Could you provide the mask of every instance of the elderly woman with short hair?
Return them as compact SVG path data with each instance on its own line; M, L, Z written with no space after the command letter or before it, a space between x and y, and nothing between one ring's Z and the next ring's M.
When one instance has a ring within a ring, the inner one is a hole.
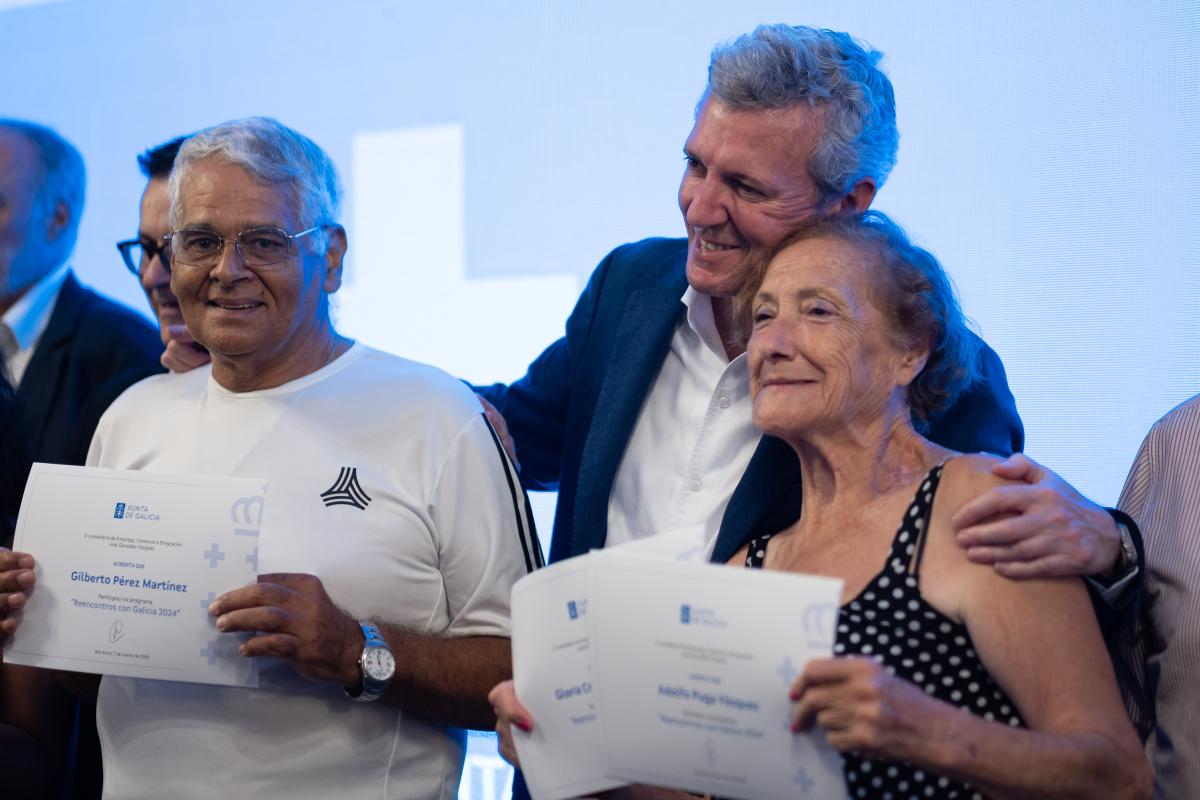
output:
M737 303L750 334L748 346L755 425L790 444L800 459L804 501L800 519L787 529L752 540L730 561L750 567L834 576L845 581L833 660L811 662L792 687L796 730L821 725L829 742L844 753L847 788L856 797L1148 797L1149 769L1123 708L1085 589L1077 579L1013 582L970 560L954 538L950 519L965 502L1006 481L993 475L991 456L959 454L927 440L919 430L973 380L974 347L950 284L939 263L883 214L824 219L795 234L761 264Z
M1150 796L1149 768L1123 707L1086 591L1078 579L1014 582L969 559L953 537L950 518L965 502L1006 481L992 474L992 456L958 454L921 436L923 424L972 382L975 350L948 279L933 255L912 244L901 229L881 213L817 220L759 259L737 300L737 312L747 333L755 424L791 445L801 463L804 503L800 518L785 530L753 539L732 558L734 565L839 577L844 583L833 659L811 661L790 688L796 731L821 727L828 742L843 753L846 788L851 798L1140 798ZM615 798L678 798L680 792L634 785L609 793Z

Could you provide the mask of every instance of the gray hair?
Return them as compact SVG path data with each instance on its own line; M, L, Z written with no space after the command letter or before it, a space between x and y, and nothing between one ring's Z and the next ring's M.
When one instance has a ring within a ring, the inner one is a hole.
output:
M737 324L744 339L751 327L754 300L776 255L802 241L829 238L847 243L874 260L869 290L872 301L888 322L894 341L904 348L924 343L930 351L923 369L909 385L906 398L918 430L927 430L928 424L979 378L980 340L970 330L949 277L932 253L912 243L902 227L881 212L871 210L862 214L841 214L819 217L792 234L770 253L760 253L751 267L750 276L735 299Z
M40 261L54 268L66 262L74 248L84 206L86 185L86 169L82 156L73 145L52 129L34 122L0 117L0 128L20 136L29 142L37 152L37 171L35 177L39 188L33 207L34 219L44 219L52 214L59 203L65 204L69 212L69 220L61 236L47 245Z
M244 169L258 181L285 187L292 193L301 229L319 225L337 225L341 191L336 170L330 157L309 138L271 118L252 117L223 123L196 133L185 141L177 154L169 179L169 223L174 227L182 217L182 189L196 163L209 158L218 158ZM318 250L328 244L325 235L311 236L313 250Z
M845 33L802 26L761 25L752 32L713 48L706 92L732 108L749 110L782 109L804 102L823 113L821 136L807 167L826 200L845 195L862 179L871 178L881 188L895 164L899 134L896 126L894 93L890 80L877 66L883 54Z

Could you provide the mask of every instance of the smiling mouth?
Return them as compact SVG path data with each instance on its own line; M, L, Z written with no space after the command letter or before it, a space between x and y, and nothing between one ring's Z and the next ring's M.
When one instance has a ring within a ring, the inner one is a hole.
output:
M207 302L209 306L219 308L223 310L239 311L252 309L261 306L262 303L255 301L245 301L239 302L223 300L215 300Z
M762 382L761 386L764 388L776 386L803 385L817 383L812 379L771 379Z
M705 237L702 230L693 229L693 235L696 248L703 252L721 252L740 249L740 245L722 243L714 241Z

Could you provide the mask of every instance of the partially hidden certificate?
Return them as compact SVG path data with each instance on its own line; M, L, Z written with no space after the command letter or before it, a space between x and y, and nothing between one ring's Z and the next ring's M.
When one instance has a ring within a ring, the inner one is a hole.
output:
M705 548L702 534L664 536L653 546L623 546L567 560L522 579L513 589L513 663L516 694L534 717L534 732L512 731L528 785L535 800L575 797L626 783L645 783L732 798L845 798L841 758L825 741L820 729L795 735L790 728L793 705L788 700L788 688L810 659L832 656L841 580L713 565L695 559Z
M589 604L587 597L590 558L575 558L541 569L517 582L512 591L512 637L514 685L517 695L536 721L532 733L513 729L515 744L532 797L543 800L577 797L622 785L626 782L607 774L601 751L602 736L595 704L596 677L593 672L588 624Z
M20 627L4 646L5 663L112 675L239 686L257 686L253 660L239 656L237 649L245 635L218 632L207 606L220 594L256 581L259 532L268 484L261 479L179 475L35 463L26 486L14 540L14 549L34 555L36 584L21 615Z

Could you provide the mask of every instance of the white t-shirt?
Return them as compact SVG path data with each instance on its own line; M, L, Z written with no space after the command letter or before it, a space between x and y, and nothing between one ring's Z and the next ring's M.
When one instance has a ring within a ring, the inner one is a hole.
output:
M522 493L471 392L439 370L357 345L318 372L271 389L234 394L213 381L209 368L150 378L128 389L101 418L87 462L94 466L264 478L269 481L258 572L305 572L318 575L334 603L357 619L373 619L432 634L508 636L510 587L527 572L534 543ZM463 732L437 726L382 703L356 703L346 698L340 685L306 681L284 661L262 660L259 690L107 677L101 683L97 717L103 752L106 797L455 798L463 759ZM325 505L321 495L331 489L356 501ZM348 486L345 468L353 468L358 486Z

